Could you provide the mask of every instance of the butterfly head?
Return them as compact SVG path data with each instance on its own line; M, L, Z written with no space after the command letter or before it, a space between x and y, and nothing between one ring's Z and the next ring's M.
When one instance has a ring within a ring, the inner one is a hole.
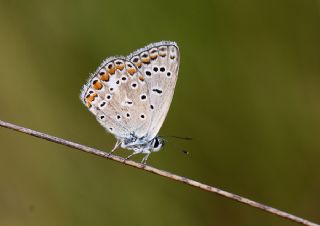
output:
M157 152L161 150L165 143L165 140L162 138L158 136L157 136L152 139L151 140L146 137L137 138L134 134L131 134L130 138L128 138L121 140L121 147L124 148L131 150L135 151L133 152L144 153Z
M150 141L150 146L149 146L151 151L154 152L158 152L165 144L165 140L158 136L157 136Z

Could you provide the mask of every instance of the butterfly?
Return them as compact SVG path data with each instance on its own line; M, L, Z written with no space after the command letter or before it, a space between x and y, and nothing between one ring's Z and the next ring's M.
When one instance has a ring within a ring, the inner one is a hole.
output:
M117 141L110 154L120 146L133 152L127 159L136 154L143 153L145 155L141 162L145 164L151 152L157 152L164 146L165 142L158 134L168 112L173 96L178 75L180 56L178 45L174 42L168 41L162 41L147 45L143 48L137 50L125 57L121 56L107 58L89 78L87 82L83 87L80 96L81 100L102 126L110 133L114 135Z

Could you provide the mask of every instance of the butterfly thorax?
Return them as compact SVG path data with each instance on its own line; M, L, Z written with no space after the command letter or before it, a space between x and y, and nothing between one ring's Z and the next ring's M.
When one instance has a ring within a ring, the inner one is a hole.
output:
M156 152L158 151L164 146L165 142L163 139L158 136L157 136L150 140L151 139L147 139L147 137L143 137L139 138L133 135L129 138L127 138L121 139L121 147L124 148L131 150L138 153L145 153L147 154L152 152Z

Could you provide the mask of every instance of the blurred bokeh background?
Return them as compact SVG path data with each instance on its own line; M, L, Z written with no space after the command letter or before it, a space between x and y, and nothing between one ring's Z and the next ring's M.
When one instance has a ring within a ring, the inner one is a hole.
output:
M242 1L227 0L169 1L126 0L120 1L56 1L42 0L18 1L0 0L0 74L1 78L0 101L0 119L107 151L114 145L115 139L104 131L89 111L83 106L78 97L82 85L104 58L114 55L126 55L134 50L152 42L163 40L173 40L179 44L181 52L180 73L173 102L167 118L161 130L161 135L193 136L193 141L171 140L164 150L151 156L148 164L230 191L320 223L320 30L319 1L287 0L256 1L252 0ZM229 200L126 166L62 146L5 129L0 127L0 226L41 225L53 226L118 225L294 225L290 222ZM180 148L189 149L190 155L181 155ZM125 156L130 152L120 149L119 155ZM140 161L141 156L134 159Z

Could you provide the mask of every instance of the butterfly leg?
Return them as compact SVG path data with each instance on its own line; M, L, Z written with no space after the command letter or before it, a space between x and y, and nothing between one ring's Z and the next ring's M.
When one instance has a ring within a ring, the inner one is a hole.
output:
M151 153L149 153L145 155L141 162L142 164L146 165L147 161L148 158Z
M133 153L126 157L125 160L127 160L131 158L133 156L142 152L133 152Z
M120 139L119 141L118 139L114 147L111 151L111 152L108 153L111 154L118 148L121 143Z

